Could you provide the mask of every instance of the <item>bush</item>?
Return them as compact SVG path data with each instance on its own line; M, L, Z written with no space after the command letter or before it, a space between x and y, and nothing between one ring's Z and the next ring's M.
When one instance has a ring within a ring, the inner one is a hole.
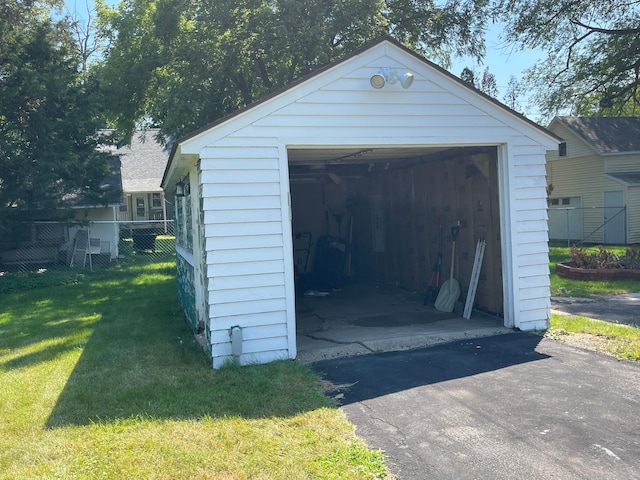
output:
M640 269L640 249L633 247L627 249L624 256L620 256L612 252L607 250L602 246L597 246L595 251L580 247L571 247L569 266L577 268L592 269Z

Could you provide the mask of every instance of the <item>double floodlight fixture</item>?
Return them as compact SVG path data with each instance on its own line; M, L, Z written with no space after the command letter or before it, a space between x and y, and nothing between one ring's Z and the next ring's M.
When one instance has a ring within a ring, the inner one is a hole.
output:
M409 72L400 75L396 70L391 70L388 68L381 68L379 72L371 76L370 81L371 86L376 89L380 89L384 87L386 83L392 84L399 83L405 89L409 88L413 82L414 78L413 74Z

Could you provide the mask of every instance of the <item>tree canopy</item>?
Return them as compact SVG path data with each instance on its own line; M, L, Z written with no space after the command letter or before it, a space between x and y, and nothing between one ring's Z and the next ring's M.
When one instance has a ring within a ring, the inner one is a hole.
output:
M52 20L48 4L39 2L17 2L13 0L0 0L0 230L13 218L24 216L24 212L64 205L64 196L71 194L90 194L97 202L101 201L99 184L110 171L108 160L96 153L98 128L103 126L99 94L94 81L88 76L81 75L78 68L80 59L65 22Z
M103 85L110 90L109 105L111 115L120 130L131 134L140 121L160 126L162 136L175 138L246 105L308 73L337 59L380 36L389 35L446 66L450 55L468 54L479 58L484 52L483 30L486 24L486 0L349 0L128 0L114 9L100 4L99 9L103 35L107 36L112 46L107 52L106 61L98 68Z
M576 115L640 115L640 0L495 0L493 15L506 23L505 40L521 48L538 48L548 52L548 56L531 71L529 84L535 87L537 104L549 117L559 111L568 111Z

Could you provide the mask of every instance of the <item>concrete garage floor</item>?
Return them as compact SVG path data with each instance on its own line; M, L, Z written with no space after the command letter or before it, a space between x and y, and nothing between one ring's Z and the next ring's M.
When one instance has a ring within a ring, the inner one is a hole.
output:
M338 292L331 292L326 296L298 295L296 307L298 360L306 364L318 361L374 353L405 350L468 338L475 338L513 332L503 326L503 319L474 312L469 320L462 318L461 314L441 312L432 307L423 305L423 296L391 286L378 287L370 285L351 284ZM461 312L462 306L456 310Z

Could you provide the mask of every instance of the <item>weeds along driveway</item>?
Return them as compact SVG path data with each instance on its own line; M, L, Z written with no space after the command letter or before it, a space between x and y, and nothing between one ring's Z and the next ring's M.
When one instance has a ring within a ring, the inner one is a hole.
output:
M333 395L340 400L349 420L356 425L356 432L374 447L382 449L388 457L388 464L399 479L600 479L640 479L640 364L618 361L603 355L570 347L532 334L514 333L452 343L411 351L395 352L319 362L313 365L335 389Z

